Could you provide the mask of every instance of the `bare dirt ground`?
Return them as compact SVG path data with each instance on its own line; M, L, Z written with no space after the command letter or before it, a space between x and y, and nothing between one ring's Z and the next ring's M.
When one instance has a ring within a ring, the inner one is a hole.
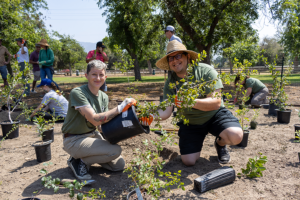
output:
M266 115L269 111L263 108L258 119L259 124L256 130L250 130L248 146L244 148L233 146L228 147L231 157L231 163L224 165L218 163L216 151L213 144L215 138L210 134L206 137L200 157L194 166L190 167L183 165L180 158L178 145L166 145L161 157L167 162L162 171L176 172L182 170L181 180L185 183L185 191L173 188L171 193L164 192L161 199L174 199L178 200L187 199L300 199L300 164L297 154L300 150L300 143L294 143L294 124L300 123L299 118L293 108L290 124L278 124L276 117ZM33 192L43 188L41 181L42 175L38 172L44 167L52 177L74 179L73 173L67 165L68 154L62 148L62 142L61 123L57 123L54 130L55 134L55 141L51 144L52 160L53 165L46 167L41 163L37 163L35 152L31 144L39 140L33 124L32 129L20 128L20 137L4 141L0 150L0 199L7 199L14 200L32 196ZM253 158L259 151L269 159L266 165L267 170L263 172L264 177L255 179L237 178L232 184L200 194L192 188L194 179L222 166L232 166L237 172L241 172L241 168L245 168L249 158ZM124 172L111 172L102 168L98 165L93 165L89 171L96 183L83 189L87 191L92 188L100 188L106 191L106 199L125 199L133 184ZM143 134L134 138L118 143L122 148L122 155L128 164L134 155L133 150L137 148L145 148L141 142L145 139L154 139L160 137L152 132L148 134ZM132 94L133 97L146 100L152 100L158 103L161 92L162 83L149 83L147 84L140 84L138 94ZM129 96L128 85L123 83L116 85L108 85L110 101L110 108L116 107L118 101ZM67 189L60 189L56 195L52 190L45 189L40 193L39 198L48 200L57 199L69 199ZM31 95L25 100L32 105L40 104L43 93L39 90L37 94ZM298 98L293 100L293 104L299 104L299 91L291 88L287 88L292 95ZM62 86L67 98L70 91L76 84ZM164 128L173 128L170 118L162 123ZM0 114L0 121L7 120L7 113L3 110ZM253 115L254 111L250 109L249 118ZM13 117L17 117L18 113L13 113ZM24 118L21 118L21 123L25 123Z

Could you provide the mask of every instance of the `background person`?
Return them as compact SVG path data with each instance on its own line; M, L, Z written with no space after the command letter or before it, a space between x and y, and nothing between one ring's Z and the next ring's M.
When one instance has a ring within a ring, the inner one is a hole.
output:
M182 43L182 40L177 36L175 36L175 28L173 26L169 25L168 25L165 30L165 34L166 36L169 40L170 41L176 40L181 43Z
M247 98L249 95L250 99L250 104L255 107L261 107L261 104L268 104L269 102L267 98L267 96L269 93L269 91L267 87L259 80L255 78L251 78L248 76L246 76L242 82L239 84L242 84L247 91L246 94ZM235 79L235 86L241 79L240 75L237 75ZM237 101L237 96L234 100L234 103L238 102Z
M25 62L29 63L29 56L28 52L27 43L23 38L19 38L14 41L17 41L17 44L20 48L18 52L17 52L15 56L17 59L18 63L20 67L20 71L24 71L25 67ZM23 74L23 79L25 79L25 77Z
M7 78L7 66L5 65L9 64L10 60L11 60L11 56L9 52L6 47L2 46L2 41L4 40L0 39L0 71L4 84L4 86L8 85ZM8 56L8 60L6 62L5 58L5 54L6 55Z
M53 51L49 48L49 44L48 44L46 39L41 39L41 40L38 44L40 45L42 49L40 50L39 57L39 61L38 59L39 65L43 65L42 66L40 69L40 73L41 79L45 79L47 75L47 77L48 79L53 80L54 69L53 67L54 59L54 55Z
M99 60L103 62L105 62L109 60L109 59L105 52L103 51L106 47L100 40L98 43L97 41L96 48L96 53L95 55L95 50L92 50L88 52L86 59L86 63L88 63L93 60ZM100 90L105 92L107 91L107 87L106 82L100 87Z
M75 88L70 91L68 112L62 128L62 133L64 134L63 149L71 156L67 162L77 178L82 180L91 179L91 175L88 172L89 166L96 163L101 165L104 168L113 171L119 171L124 169L125 162L121 155L122 148L116 144L111 144L103 138L97 130L101 130L101 125L108 122L116 116L125 111L132 105L136 105L136 101L132 98L128 98L123 101L122 104L108 111L108 106L109 100L107 95L98 89L103 85L107 77L106 72L106 64L98 60L92 60L87 66L87 70L85 75L88 81L88 84Z
M31 120L34 116L38 115L42 115L45 119L52 119L52 116L57 117L59 117L58 121L63 121L67 114L68 106L68 102L65 98L59 91L57 86L56 83L49 79L42 79L41 83L36 87L42 87L42 88L46 93L40 105L34 110L30 116Z
M223 86L221 81L218 77L218 73L212 66L202 63L198 63L194 68L194 81L209 81L218 79L214 87L214 93L210 90L205 90L206 95L203 97L198 97L195 101L195 103L191 110L187 109L183 111L183 114L188 121L189 119L189 124L185 125L182 121L177 124L180 128L178 133L179 137L179 146L181 155L181 159L184 164L188 166L194 165L196 161L199 157L201 152L204 140L207 134L210 133L216 137L215 143L214 143L218 156L218 161L223 164L230 162L230 156L226 146L227 144L232 145L238 145L242 140L243 136L243 132L237 118L233 116L231 112L224 107L222 98L215 97L216 93L220 93ZM161 69L173 71L172 75L166 82L164 88L164 99L168 99L168 95L176 95L176 90L168 88L170 83L176 84L176 85L178 91L183 84L184 83L179 81L187 75L187 68L191 60L196 60L199 54L191 50L187 50L185 46L176 40L173 40L167 44L167 55L157 61L156 66ZM159 117L164 120L170 117L172 113L173 106L169 106L165 111L159 110ZM177 109L181 109L181 103L176 97L175 102ZM143 125L148 125L143 119Z
M36 93L36 91L34 89L36 85L36 82L40 80L41 76L40 78L40 69L38 59L39 61L39 53L41 49L41 46L38 44L36 44L35 47L35 51L34 51L31 53L29 63L32 64L33 68L33 72L34 78L32 85L32 89L31 92Z

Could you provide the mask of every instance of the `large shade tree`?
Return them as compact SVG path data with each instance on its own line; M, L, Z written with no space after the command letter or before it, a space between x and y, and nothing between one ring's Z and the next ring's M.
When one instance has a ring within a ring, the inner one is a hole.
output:
M107 29L110 41L110 46L118 45L122 49L126 50L131 57L134 61L134 71L136 80L141 80L141 77L139 63L142 59L149 59L154 57L159 51L160 44L158 42L158 37L162 32L160 28L159 17L158 15L153 14L156 8L152 1L124 0L99 0L98 4L100 8L104 8L105 10L104 15L108 17L106 21L109 25Z
M212 47L219 44L220 42L233 43L237 40L244 38L244 34L252 30L251 23L255 21L258 17L259 2L257 1L220 0L216 1L192 0L156 0L160 2L162 15L175 19L177 23L181 26L183 33L181 34L184 38L181 38L185 44L189 44L190 48L193 49L191 45L201 53L204 49L207 53L207 57L203 62L210 64L210 56Z

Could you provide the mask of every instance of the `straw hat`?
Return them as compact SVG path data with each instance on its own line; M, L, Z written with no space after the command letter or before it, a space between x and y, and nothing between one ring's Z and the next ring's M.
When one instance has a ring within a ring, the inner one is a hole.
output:
M187 50L185 46L181 43L176 40L172 40L174 41L169 42L167 46L166 56L165 56L156 62L156 66L161 69L166 70L170 70L169 64L167 60L167 57L168 55L173 53L179 51L187 52L190 56L191 61L192 60L196 60L198 57L198 53L190 50Z
M37 44L49 47L49 44L48 44L46 39L40 39L42 40L38 43Z

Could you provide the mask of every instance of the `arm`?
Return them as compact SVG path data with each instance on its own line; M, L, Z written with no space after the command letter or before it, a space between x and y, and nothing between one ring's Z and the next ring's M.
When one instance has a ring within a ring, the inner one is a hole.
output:
M43 110L42 109L45 105L44 104L40 104L32 113L30 116L30 118L35 117L33 116L37 113L36 112Z
M39 64L39 63L32 60L32 53L30 56L29 63L32 64Z
M98 126L102 124L106 123L112 119L119 114L118 109L117 107L109 111L101 113L96 114L93 108L89 105L87 106L81 107L77 109L80 113L83 116L91 123L95 126Z
M109 60L109 59L105 52L102 52L102 54L104 62Z
M4 64L9 64L11 60L11 55L7 49L5 49L5 53L8 55L8 59L6 63L5 61Z
M252 88L250 87L248 88L247 89L246 96L250 96L252 92Z
M27 53L24 48L25 48L23 44L21 48L21 53L24 54L26 54ZM28 50L27 49L27 51L28 51Z
M200 99L196 99L195 102L196 102L193 108L196 109L203 111L210 111L219 109L221 105L222 100L221 97L218 97L220 94L221 89L218 89L208 95L207 94L207 98Z
M86 63L88 63L93 60L96 59L96 55L92 53L94 51L90 51L87 55L86 58Z

